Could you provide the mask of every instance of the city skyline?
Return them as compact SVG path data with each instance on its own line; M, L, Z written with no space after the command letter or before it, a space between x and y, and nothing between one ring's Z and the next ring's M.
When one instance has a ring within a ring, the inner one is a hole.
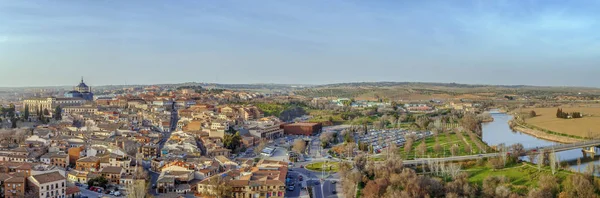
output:
M511 1L493 2L471 1L450 2L440 1L414 2L381 1L373 2L351 1L303 1L289 2L273 1L260 5L250 2L228 1L181 1L177 4L167 5L157 1L97 2L68 2L0 1L0 29L0 87L68 86L77 82L82 75L90 85L166 84L190 82L210 82L228 84L272 83L277 84L324 84L350 82L429 82L479 84L600 87L600 81L594 79L600 72L600 38L594 34L599 28L594 9L599 3L591 1L566 2L558 1Z

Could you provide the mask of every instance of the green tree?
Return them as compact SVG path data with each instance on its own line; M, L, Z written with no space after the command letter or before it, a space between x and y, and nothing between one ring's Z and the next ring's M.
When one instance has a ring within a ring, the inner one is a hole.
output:
M62 108L60 105L56 107L54 113L54 118L57 120L61 120L62 118Z
M11 118L10 117L11 124L11 128L17 128L17 125L18 119L15 117Z
M29 111L29 107L27 104L24 108L23 119L25 121L27 121L29 117L30 113Z
M232 150L236 150L236 149L241 147L241 137L238 131L236 133L232 135L230 134L226 134L224 137L223 143L225 146L227 148Z
M101 176L88 180L88 186L98 186L100 187L105 188L108 183L108 181L105 177Z

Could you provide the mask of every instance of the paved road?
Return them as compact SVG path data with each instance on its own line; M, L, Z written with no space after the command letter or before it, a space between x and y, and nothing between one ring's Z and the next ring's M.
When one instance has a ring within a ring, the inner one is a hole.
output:
M164 146L165 142L169 139L172 132L172 131L176 130L178 118L177 110L174 107L171 113L171 122L170 131L168 132L163 133L163 137L159 143L159 157L161 151ZM148 162L145 163L143 163L143 167L149 172L151 185L156 183L158 178L160 174L155 172L150 171L151 164ZM147 192L152 195L157 196L156 189L150 188Z
M87 189L80 187L79 187L81 194L81 195L86 196L89 198L105 197L109 197L114 198L115 196L108 195L106 194L102 194L95 192L93 192Z

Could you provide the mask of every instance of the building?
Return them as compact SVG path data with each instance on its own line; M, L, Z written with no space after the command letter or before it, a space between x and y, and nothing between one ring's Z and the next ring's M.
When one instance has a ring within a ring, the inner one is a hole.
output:
M95 156L89 156L87 157L81 158L77 160L76 165L76 170L85 171L90 171L94 172L99 170L100 166L100 158L99 158Z
M114 166L110 166L103 168L101 172L100 172L102 176L108 179L108 181L114 184L119 184L121 179L121 176L124 172L123 168Z
M84 152L84 147L82 146L78 147L76 147L70 148L68 150L69 160L69 164L73 166L76 165L77 160L79 160L82 155L83 150Z
M7 198L19 198L24 197L25 191L26 182L26 178L21 176L13 176L5 180L3 185L4 187L4 197Z
M285 195L286 189L287 163L274 161L262 160L255 166L248 169L248 171L241 170L231 171L213 176L201 181L197 185L197 190L201 197L213 194L216 187L212 181L212 180L221 178L226 183L224 184L232 187L232 197L240 198L257 197L283 198Z
M144 158L153 157L157 157L159 153L158 145L152 144L146 144L140 148L140 152L141 152Z
M64 111L62 112L68 114L77 113L81 113L94 114L98 112L98 111L97 107L89 106L72 106L70 107L66 107L62 109Z
M321 132L322 127L322 123L291 123L293 124L289 124L283 125L284 133L288 135L300 135L309 136L314 135Z
M53 172L47 173L31 176L28 179L28 187L34 190L34 192L38 192L38 196L35 197L54 198L64 198L66 195L66 178L57 171Z
M256 137L258 137L262 139L275 139L283 136L284 129L281 129L279 121L274 119L264 118L263 119L251 123L247 128L250 134Z
M80 106L82 105L87 101L81 98L60 98L50 97L48 98L35 98L25 99L23 102L23 107L27 106L28 107L30 112L36 112L36 110L42 110L46 109L51 112L58 106L65 107L76 106Z
M82 77L80 84L73 89L73 90L66 93L63 95L67 98L79 98L90 101L94 99L94 96L92 92L91 87L88 87L84 82Z

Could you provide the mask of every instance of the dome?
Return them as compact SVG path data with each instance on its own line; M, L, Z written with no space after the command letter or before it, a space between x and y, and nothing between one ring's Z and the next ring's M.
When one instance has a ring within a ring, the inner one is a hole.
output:
M88 88L88 86L83 82L82 82L76 87L83 88Z
M72 93L70 94L75 93L81 93L79 91L73 90L68 92L69 93Z

